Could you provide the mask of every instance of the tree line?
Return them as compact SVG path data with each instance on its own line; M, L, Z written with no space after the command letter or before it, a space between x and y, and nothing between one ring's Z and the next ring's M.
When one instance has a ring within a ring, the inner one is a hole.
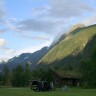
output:
M92 51L89 57L82 62L80 66L80 72L82 76L81 75L82 79L82 83L83 87L88 88L96 88L96 46L95 46Z
M10 71L6 65L4 66L3 70L0 74L0 85L3 86L9 86L18 87L22 87L29 86L29 80L45 80L50 82L51 80L52 82L52 78L51 69L45 70L44 69L32 70L31 72L30 67L27 63L25 68L20 65L19 65L14 69Z

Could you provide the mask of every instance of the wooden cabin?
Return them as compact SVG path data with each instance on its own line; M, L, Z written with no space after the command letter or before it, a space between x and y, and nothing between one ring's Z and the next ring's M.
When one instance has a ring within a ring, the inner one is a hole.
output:
M67 70L63 70L59 69L57 70L53 70L53 72L54 84L59 87L66 86L64 85L71 86L78 86L79 88L80 84L80 75L76 72Z

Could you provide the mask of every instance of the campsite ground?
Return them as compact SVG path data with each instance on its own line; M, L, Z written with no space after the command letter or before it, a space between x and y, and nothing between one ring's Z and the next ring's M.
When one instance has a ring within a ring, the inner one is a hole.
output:
M58 90L47 92L35 92L28 88L0 88L0 96L96 96L96 89L89 89L75 88L70 88L70 90L66 91L60 89Z

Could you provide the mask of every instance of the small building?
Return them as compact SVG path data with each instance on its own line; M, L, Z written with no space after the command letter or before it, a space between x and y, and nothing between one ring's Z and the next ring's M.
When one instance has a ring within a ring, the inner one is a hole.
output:
M80 77L79 73L75 72L76 71L71 71L67 70L55 69L57 70L53 70L53 72L54 84L59 87L66 86L64 85L71 86L78 86L79 88L80 84Z

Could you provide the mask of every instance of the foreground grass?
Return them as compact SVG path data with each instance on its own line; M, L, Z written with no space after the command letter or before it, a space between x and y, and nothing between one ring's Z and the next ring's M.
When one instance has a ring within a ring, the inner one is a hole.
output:
M0 96L96 96L96 89L87 89L73 88L68 91L64 91L60 90L47 92L35 92L31 90L28 88L0 88Z

